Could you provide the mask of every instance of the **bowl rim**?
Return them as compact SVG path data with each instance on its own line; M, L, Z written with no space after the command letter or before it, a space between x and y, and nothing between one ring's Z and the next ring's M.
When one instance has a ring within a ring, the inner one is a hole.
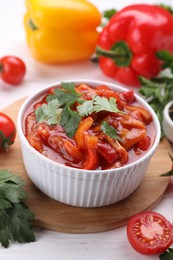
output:
M170 126L173 128L173 120L171 120L169 113L169 109L173 104L173 100L169 102L168 102L164 109L164 119L169 125Z
M19 109L17 117L17 128L19 136L24 145L34 154L39 158L44 161L48 163L51 163L54 167L58 167L64 169L71 169L72 171L76 171L91 174L94 172L95 174L100 173L107 173L125 171L128 167L128 169L135 166L136 165L145 160L154 153L160 141L161 131L160 124L157 116L154 111L144 99L138 94L134 93L136 100L143 106L149 110L153 118L153 122L155 126L155 132L156 130L154 141L152 146L148 152L144 154L145 155L141 157L135 161L123 166L119 168L114 168L102 170L101 169L95 170L88 170L76 168L64 165L49 158L48 158L41 154L35 149L30 145L23 132L22 121L23 123L23 116L26 110L32 102L44 94L49 88L53 87L58 86L63 82L74 82L75 84L79 84L84 83L89 84L92 86L102 85L104 84L113 89L113 90L122 91L127 91L131 89L129 89L120 85L116 83L113 83L101 80L87 79L73 79L69 80L56 81L54 82L55 83L47 84L42 88L32 94L28 96Z

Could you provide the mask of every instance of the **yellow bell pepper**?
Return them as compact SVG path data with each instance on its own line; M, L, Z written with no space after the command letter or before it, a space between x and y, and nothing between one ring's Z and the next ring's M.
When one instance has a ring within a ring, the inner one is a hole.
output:
M101 14L95 6L86 0L27 0L26 2L27 12L24 18L24 22L28 46L30 47L31 53L36 59L42 62L49 63L68 62L84 60L89 58L94 52L98 35L97 28L100 24L101 20Z

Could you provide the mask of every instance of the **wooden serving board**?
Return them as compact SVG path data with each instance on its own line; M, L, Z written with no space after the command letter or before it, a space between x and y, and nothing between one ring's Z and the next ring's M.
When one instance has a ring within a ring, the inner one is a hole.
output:
M35 215L33 223L36 226L52 230L70 233L91 233L111 230L122 226L126 225L128 220L133 214L152 209L161 200L165 193L171 177L159 177L160 174L170 170L170 159L167 152L171 152L171 147L166 138L160 144L150 163L147 173L138 189L131 195L122 201L109 206L94 208L84 208L69 206L54 200L45 195L34 186L28 178L24 168L20 146L20 142L17 135L14 145L13 143L10 148L9 152L2 152L0 155L0 169L7 169L19 176L24 180L26 184L25 189L28 195L25 202ZM8 115L16 122L17 113L24 99L22 99L14 103L2 111Z

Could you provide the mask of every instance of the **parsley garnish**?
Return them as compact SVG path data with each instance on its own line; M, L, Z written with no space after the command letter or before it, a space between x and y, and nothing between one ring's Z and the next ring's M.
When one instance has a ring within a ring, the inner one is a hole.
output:
M162 138L164 135L162 127L163 115L163 111L165 106L169 101L173 100L173 78L167 77L153 78L155 79L149 80L143 77L140 77L140 80L142 85L139 91L140 94L145 97L149 105L152 107L156 114L160 122L161 127L162 131Z
M16 241L20 243L31 242L35 241L35 238L30 221L34 218L33 214L22 201L26 196L26 192L21 188L24 184L21 178L14 175L7 170L0 170L0 242L3 247L7 248L9 245L9 241L12 240Z
M43 104L35 110L36 119L39 123L44 122L45 122L50 125L59 123L61 118L62 108L60 108L60 104L58 100L56 99L54 99L50 101L49 100L48 104Z
M61 84L62 89L58 88L54 90L54 94L49 94L46 100L46 101L50 101L56 99L59 101L61 107L67 104L70 106L74 104L79 99L81 95L75 91L75 84L72 82L67 83L63 82Z
M68 137L73 137L77 129L82 117L88 116L89 114L96 113L103 111L113 112L120 113L125 113L119 110L116 103L116 99L112 97L109 99L97 95L93 96L92 100L84 100L81 98L81 94L77 93L75 89L75 84L72 82L61 82L61 88L55 89L53 94L49 94L46 99L47 104L43 104L35 110L36 119L39 123L44 122L50 125L53 124L60 124L64 129ZM76 106L77 111L71 109L76 102L81 105Z
M123 113L125 112L121 111L117 108L116 99L112 97L110 99L104 98L106 97L101 97L97 95L91 100L84 101L82 105L77 106L77 110L81 116L88 116L88 115L93 113L94 112L99 113L97 112L103 111L114 112Z
M123 140L118 136L117 131L114 127L110 125L105 121L104 120L101 126L101 129L105 134L113 139L115 139L121 141Z
M65 106L61 117L60 125L64 128L67 135L67 136L71 138L75 133L81 120L81 119L80 115L76 112L70 109L69 105Z
M168 250L159 255L160 260L173 260L173 248L168 248Z

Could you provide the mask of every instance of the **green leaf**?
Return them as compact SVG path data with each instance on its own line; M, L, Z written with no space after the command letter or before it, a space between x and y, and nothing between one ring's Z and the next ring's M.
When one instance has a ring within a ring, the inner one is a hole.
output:
M165 173L160 175L161 176L172 176L173 174L173 170L171 170Z
M173 260L173 249L171 248L168 249L168 250L159 255L160 260Z
M60 104L58 100L56 99L49 101L48 104L43 104L39 107L35 109L36 120L40 123L45 122L50 125L59 123L61 118L62 108L60 108Z
M117 108L116 99L112 97L110 99L104 98L106 97L95 96L94 101L94 112L106 111L120 113L125 113Z
M5 182L11 182L15 184L17 184L21 186L25 184L24 182L20 177L16 176L9 171L5 169L1 169L3 170L0 170L0 185Z
M149 80L143 77L139 77L141 83L141 87L138 91L146 100L148 104L152 107L158 117L158 118L160 122L162 135L161 136L163 139L164 135L163 129L162 125L163 117L163 112L164 108L169 101L173 100L173 78L169 77L162 77L154 78L151 80Z
M75 90L75 86L74 82L61 82L61 87L67 91L68 92L75 94L77 94L77 92Z
M35 241L35 237L30 222L34 217L34 216L30 210L24 204L20 202L21 203L17 203L13 204L13 207L4 210L0 209L0 241L3 247L7 248L9 245L9 241L13 239L13 240L18 242L21 243L27 242L31 242Z
M93 113L94 112L99 113L97 112L104 111L120 113L124 113L125 112L121 111L117 108L116 99L112 97L110 99L104 98L106 97L101 97L97 95L95 96L94 96L92 100L88 100L84 101L82 105L77 106L77 110L81 117L86 116Z
M62 82L61 84L62 88L58 88L54 90L54 94L50 94L46 99L46 101L50 101L56 99L59 101L60 106L65 106L67 103L70 106L74 104L80 98L81 94L80 94L75 91L75 87L74 83L71 82L69 83Z
M72 110L71 110L69 106L65 106L65 108L63 110L61 118L60 124L64 129L68 137L73 137L76 131L81 120L81 119L80 115L76 112Z
M24 199L26 197L26 193L25 192L19 185L11 183L3 183L5 184L1 184L0 189L0 209L7 208L9 204L8 203L8 202L12 203L16 203L20 202L20 200Z
M94 109L94 100L92 99L93 100L88 100L84 101L82 105L77 106L77 110L81 117L87 116L93 113Z
M108 20L110 20L112 16L116 13L117 13L117 10L113 8L112 9L106 10L103 12L103 17L107 19Z
M34 218L33 214L27 207L23 202L23 200L26 196L26 192L21 188L24 184L23 180L19 177L15 176L14 174L7 170L2 169L0 172L0 242L3 247L7 248L11 239L12 239L21 243L27 242L31 242L35 241L35 237L32 229L32 225L30 221Z
M113 139L115 139L121 141L123 140L118 136L117 130L111 125L110 125L105 121L104 120L101 126L101 129L105 134Z

